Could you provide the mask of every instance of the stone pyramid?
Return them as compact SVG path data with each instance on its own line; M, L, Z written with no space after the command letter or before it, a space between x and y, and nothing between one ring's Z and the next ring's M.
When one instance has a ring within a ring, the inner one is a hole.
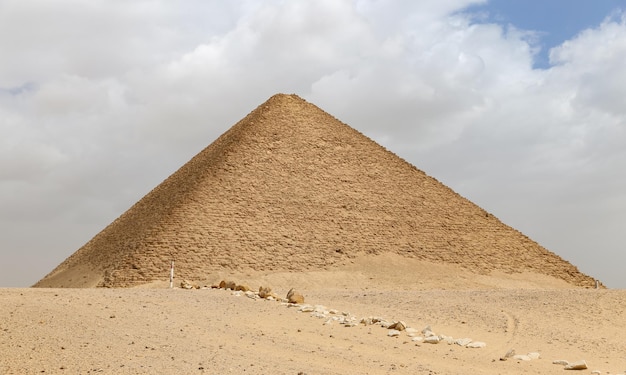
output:
M495 270L511 273L529 271L562 279L576 286L592 286L595 281L572 265L408 163L342 122L295 95L277 94L254 110L149 193L36 284L40 287L126 287L169 278L170 261L175 260L177 277L201 280L213 272L237 270L284 271L318 270L342 264L359 255L391 253L427 261L458 264L478 274L487 274Z

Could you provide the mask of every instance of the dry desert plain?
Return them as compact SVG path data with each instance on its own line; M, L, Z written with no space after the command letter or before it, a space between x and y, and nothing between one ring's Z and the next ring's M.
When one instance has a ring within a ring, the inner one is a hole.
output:
M305 296L305 303L337 310L335 316L380 317L390 321L404 321L406 325L417 329L417 337L427 325L437 334L485 342L487 347L474 349L446 343L430 344L414 340L405 331L394 337L388 336L388 330L378 325L346 327L331 319L315 317L299 308L275 301L248 298L223 289L170 289L167 281L130 289L74 289L0 288L0 374L357 374L558 374L574 372L589 374L596 370L603 374L626 373L626 290L573 288L564 282L543 275L505 274L475 275L455 265L433 264L392 255L360 257L349 266L313 272L291 273L246 272L213 274L198 283L210 285L224 279L236 280L256 288L260 285L270 286L281 297L293 286ZM567 371L553 360L586 361L588 369ZM540 358L528 361L517 359L499 360L513 348L517 354L540 353Z

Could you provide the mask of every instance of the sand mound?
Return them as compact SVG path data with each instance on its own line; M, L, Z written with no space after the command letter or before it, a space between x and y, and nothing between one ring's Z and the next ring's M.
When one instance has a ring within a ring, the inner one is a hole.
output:
M308 272L353 266L356 260L368 256L394 254L404 259L455 266L474 275L508 274L541 275L562 280L574 286L593 286L595 280L579 272L577 268L501 222L495 217L324 111L296 96L280 94L272 97L239 122L148 194L35 285L39 287L126 287L168 279L170 260L176 261L176 274L182 278L201 280L216 274L250 271Z

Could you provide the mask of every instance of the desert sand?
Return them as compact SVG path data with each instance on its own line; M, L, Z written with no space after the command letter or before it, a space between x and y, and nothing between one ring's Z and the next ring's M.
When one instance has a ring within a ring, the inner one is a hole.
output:
M495 273L484 275L474 274L457 266L432 263L387 254L359 257L348 266L312 272L263 272L217 273L192 282L207 286L228 278L255 288L269 285L282 298L292 286L305 296L305 304L322 305L339 316L380 317L390 321L403 321L420 332L427 326L440 335L485 342L487 347L474 349L446 343L430 344L412 340L405 331L396 337L388 337L388 330L378 325L358 325L350 327L300 311L298 307L275 301L248 298L241 293L222 289L169 289L168 279L141 287L121 289L70 289L42 288L0 289L0 374L395 374L568 374L563 365L552 364L554 360L586 361L588 368L578 373L626 373L626 291L576 288L561 280L544 275ZM527 361L515 359L499 360L512 348L517 354L540 353L540 358Z

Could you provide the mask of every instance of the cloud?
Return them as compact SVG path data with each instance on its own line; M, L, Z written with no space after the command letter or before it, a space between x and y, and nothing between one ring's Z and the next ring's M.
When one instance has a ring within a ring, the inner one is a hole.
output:
M584 264L583 270L599 276L611 265L599 258L612 256L619 250L619 227L626 211L625 180L617 171L624 169L626 73L622 67L626 51L626 27L623 14L616 12L595 28L583 32L550 51L551 67L533 70L537 35L514 27L484 22L462 10L481 1L285 1L191 1L179 4L162 1L9 1L5 1L0 16L0 47L6 57L0 63L0 224L14 233L1 241L0 250L21 247L23 254L47 254L40 268L27 278L35 281L261 102L276 92L297 93L374 139L575 264ZM41 240L28 239L26 227L42 233ZM596 259L586 253L592 246L601 248Z

